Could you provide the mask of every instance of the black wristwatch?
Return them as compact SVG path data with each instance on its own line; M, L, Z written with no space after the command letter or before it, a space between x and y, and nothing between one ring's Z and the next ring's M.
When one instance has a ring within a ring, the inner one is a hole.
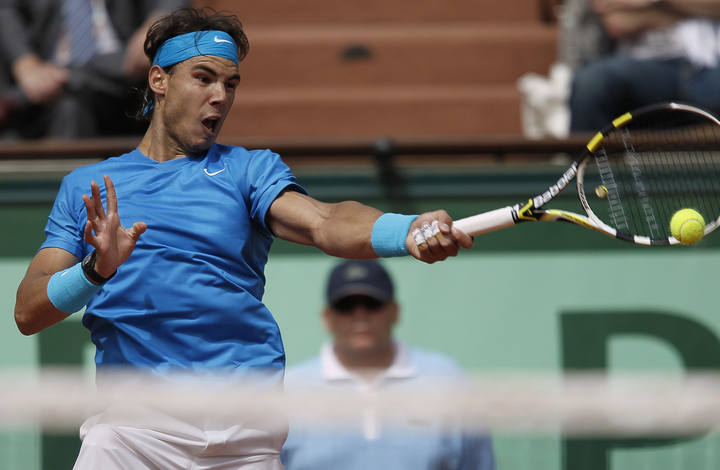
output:
M95 284L100 285L104 284L109 280L115 275L117 271L116 271L110 276L106 278L101 276L95 269L96 259L97 255L95 250L94 250L82 260L81 266L83 271L88 279Z

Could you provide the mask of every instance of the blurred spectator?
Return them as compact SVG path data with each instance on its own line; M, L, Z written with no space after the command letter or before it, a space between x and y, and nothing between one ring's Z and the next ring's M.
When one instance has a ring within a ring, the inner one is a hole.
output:
M394 287L388 273L378 262L371 260L352 260L337 265L330 274L327 287L327 305L323 313L324 322L332 338L332 343L325 345L319 357L289 369L286 378L286 389L329 391L374 396L379 390L411 394L444 383L450 386L465 377L454 361L438 353L405 346L393 338L393 330L399 317L399 307L394 298ZM363 408L363 423L356 429L349 426L338 429L305 429L291 420L289 435L281 454L286 470L360 470L373 469L412 470L436 469L453 470L488 470L495 467L491 441L487 434L467 432L456 423L440 420L431 416L412 416L404 423L386 423L373 408Z
M75 138L103 135L141 134L146 126L128 117L138 106L131 93L133 87L143 83L149 64L143 50L143 42L147 28L161 15L188 4L189 0L149 0L128 2L117 0L0 0L0 138L7 139L51 137Z
M646 105L664 101L680 101L696 105L716 113L720 112L720 0L571 0L565 8L563 21L572 31L563 38L567 62L576 66L570 97L570 132L596 131L624 112Z

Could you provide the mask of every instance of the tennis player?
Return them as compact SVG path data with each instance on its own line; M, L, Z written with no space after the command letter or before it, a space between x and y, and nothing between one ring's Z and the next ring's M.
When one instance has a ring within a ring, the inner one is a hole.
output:
M153 64L148 73L147 100L142 112L149 120L149 128L135 151L72 171L63 180L46 227L46 239L31 262L17 293L15 319L22 334L34 334L86 307L83 320L95 345L98 374L115 367L128 367L160 374L214 370L234 373L238 379L260 369L275 383L281 383L285 358L278 326L263 303L264 269L273 237L316 247L335 257L362 258L410 255L432 264L472 245L472 238L454 227L446 211L436 211L416 216L386 213L353 201L327 205L308 196L278 155L268 150L248 150L214 143L233 102L240 79L238 65L248 51L248 41L237 18L203 10L183 9L157 21L148 32L144 49ZM83 442L75 469L282 469L279 453L287 431L286 424L266 426L240 421L222 426L212 423L190 423L170 418L140 426L121 421L111 412L88 418L79 431ZM411 233L417 229L427 235L419 250ZM427 229L436 221L440 232Z

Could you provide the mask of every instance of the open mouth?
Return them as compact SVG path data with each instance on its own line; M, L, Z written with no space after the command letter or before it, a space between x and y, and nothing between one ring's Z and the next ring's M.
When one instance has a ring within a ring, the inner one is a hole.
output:
M215 135L219 126L220 119L215 117L211 117L213 118L208 118L204 119L201 121L203 126L207 131L209 133L213 135Z

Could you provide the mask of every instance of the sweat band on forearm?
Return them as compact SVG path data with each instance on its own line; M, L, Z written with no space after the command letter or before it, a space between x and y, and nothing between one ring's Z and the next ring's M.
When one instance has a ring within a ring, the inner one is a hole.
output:
M57 309L68 314L75 313L84 307L101 286L94 284L87 279L79 262L73 266L69 268L54 274L50 279L47 286L47 294L50 301Z
M418 216L416 215L407 215L391 213L385 213L377 219L373 227L371 238L372 247L377 254L382 257L389 257L404 256L409 253L406 246L406 240L411 224Z

